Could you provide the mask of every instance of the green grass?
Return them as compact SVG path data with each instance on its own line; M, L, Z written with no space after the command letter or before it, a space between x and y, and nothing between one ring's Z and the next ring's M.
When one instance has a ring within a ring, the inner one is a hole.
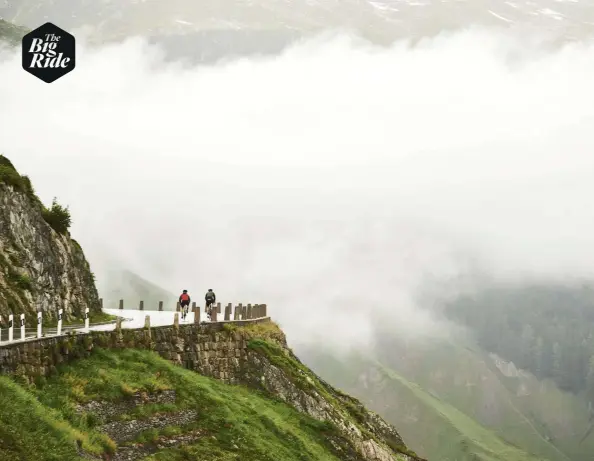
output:
M582 445L578 443L588 424L587 403L529 375L523 374L516 377L505 377L497 368L490 357L474 344L458 340L452 341L427 342L424 346L408 347L409 353L418 355L418 359L413 362L408 359L402 361L394 360L386 355L380 361L410 382L417 383L422 389L430 389L439 395L440 399L458 409L509 443L518 446L530 453L537 453L544 458L554 460L594 461L594 440L586 440Z
M576 397L572 397L575 405L570 405L570 395L565 395L565 401L544 383L521 380L530 391L530 395L517 395L518 381L515 377L508 390L502 387L503 379L488 368L489 359L480 355L480 351L440 343L434 344L410 343L404 346L387 349L379 364L372 358L356 353L341 360L316 348L300 352L317 373L343 387L396 426L407 444L428 459L467 461L478 459L505 460L504 455L524 459L594 461L594 452L585 444L579 447L578 441L587 426L581 414L577 422L578 411ZM555 445L534 429L535 421L545 421ZM393 350L399 350L400 354L389 354ZM560 446L562 439L568 445ZM575 441L570 448L570 440Z
M397 382L414 394L419 401L438 415L460 435L462 449L467 451L470 460L474 454L477 460L492 461L529 461L544 460L544 458L533 456L518 448L510 445L497 436L490 430L479 424L474 420L451 405L428 393L415 384L406 380L391 370L380 366L380 370L390 379Z
M277 323L270 321L262 323L257 323L249 324L239 327L233 324L226 324L222 327L227 331L233 331L239 329L239 328L253 338L270 343L273 343L273 347L278 348L275 344L286 344L286 336Z
M437 386L440 397L471 417L479 421L484 418L490 429L509 441L521 445L528 450L542 453L543 457L554 459L566 459L538 433L532 424L515 406L513 397L515 391L511 392L502 385L500 375L487 367L491 360L478 349L465 348L453 343L442 343L439 348L431 346L427 349L432 360L424 359L425 370L416 372L414 381L421 385L430 382L427 378L432 371L450 369L453 375L441 385ZM498 400L498 412L490 411L497 416L486 417L481 410L485 400ZM474 386L455 385L457 376L459 381L474 383ZM488 388L490 399L484 394Z
M22 290L32 291L33 287L32 281L29 276L25 274L21 274L13 272L10 272L8 275L9 281L13 283L17 287Z
M248 341L248 347L267 357L270 362L282 370L299 389L306 391L314 391L319 394L337 410L344 409L341 413L354 423L363 432L368 432L365 428L366 417L363 407L347 395L339 392L327 386L304 365L285 353L285 350L273 342L258 337ZM338 397L343 397L340 402ZM368 438L373 438L370 434Z
M0 182L14 187L18 190L25 190L25 184L20 174L16 170L9 166L4 164L0 164Z
M17 191L25 193L37 206L43 207L35 192L29 177L18 173L18 172L10 160L0 153L0 184L5 184L14 187Z
M258 337L248 341L248 347L253 350L257 351L268 358L272 364L283 370L291 379L294 384L301 389L307 391L314 390L325 398L326 401L334 404L334 408L339 409L344 406L347 411L344 413L356 424L365 424L365 414L363 408L347 395L330 388L323 383L304 365L285 353L285 350L273 342ZM346 398L343 402L339 402L337 398L338 396Z
M113 445L96 431L97 418L92 415L79 416L75 411L75 404L95 400L119 401L137 392L153 393L158 390L175 389L177 394L176 405L150 405L145 408L139 406L129 414L119 418L148 417L155 412L168 412L192 408L200 414L190 428L199 430L203 435L197 442L187 446L167 449L148 458L154 460L179 460L186 459L260 461L292 461L319 460L338 461L328 438L340 437L333 424L316 420L281 402L241 386L231 386L174 365L151 352L127 349L120 351L97 350L91 357L59 368L60 373L27 389L21 388L4 377L0 382L0 396L8 402L0 407L0 433L13 431L0 459L23 460L52 459L68 461L75 458L74 441L79 439L85 449L94 453L111 451ZM138 435L138 441L148 443L160 435L178 433L189 428L178 428L174 426ZM38 435L44 444L29 443ZM35 433L28 432L35 426Z
M68 207L63 206L58 203L56 198L53 199L51 207L46 208L39 199L36 194L29 177L18 173L11 161L0 153L0 184L5 184L13 187L16 191L24 193L35 207L39 208L44 219L55 231L62 234L66 234L71 225L71 216ZM0 19L0 31L1 33L2 24Z
M6 377L0 376L0 459L15 461L56 461L80 459L77 454L76 448L76 441L81 441L90 452L98 453L106 450L110 442L104 437L99 436L89 437L64 420L59 411L49 408L38 402L34 395Z
M98 312L92 311L94 312L89 312L89 317L90 323L99 323L115 321L118 317L114 315L109 314L102 312Z
M118 318L116 316L105 313L101 311L89 311L89 320L91 324L104 323L114 321ZM84 323L84 317L73 317L75 316L65 319L63 317L63 321L62 325L66 326L82 324ZM57 327L57 317L48 318L44 317L43 322L43 327Z
M137 443L147 444L156 442L160 437L169 437L178 436L192 429L195 425L191 424L183 427L175 426L168 426L161 428L155 428L143 431L136 437L133 441L122 444L124 445L131 445Z
M248 347L267 357L270 362L282 370L298 388L311 394L313 392L322 396L332 407L341 416L356 426L367 439L374 439L379 443L385 442L394 452L416 457L416 453L405 446L399 438L391 438L381 441L374 437L368 429L368 411L358 400L324 382L294 356L287 354L285 349L279 346L274 335L276 331L281 332L277 325L273 323L258 325L247 327L248 332L251 328L257 329L260 335L268 336L268 341L261 336L257 336L248 341Z

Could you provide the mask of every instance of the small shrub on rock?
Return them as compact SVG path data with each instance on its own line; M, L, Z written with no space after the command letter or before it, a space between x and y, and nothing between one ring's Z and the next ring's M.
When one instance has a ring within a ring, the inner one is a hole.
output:
M64 207L57 203L57 199L54 197L51 208L46 208L42 211L43 217L48 224L57 232L61 234L66 234L71 225L71 216L68 207Z

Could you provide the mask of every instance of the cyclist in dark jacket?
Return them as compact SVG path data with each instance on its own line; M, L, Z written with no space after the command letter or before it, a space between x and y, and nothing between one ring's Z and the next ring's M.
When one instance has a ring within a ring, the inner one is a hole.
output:
M209 319L210 321L211 315L211 311L212 307L211 306L215 303L216 299L216 296L212 289L209 289L205 296L206 306L205 310L206 310Z

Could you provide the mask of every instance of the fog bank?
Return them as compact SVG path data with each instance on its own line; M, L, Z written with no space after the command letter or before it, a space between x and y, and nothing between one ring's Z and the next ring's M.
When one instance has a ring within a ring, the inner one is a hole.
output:
M98 276L108 265L118 264L174 292L187 288L199 298L207 288L214 288L222 302L265 302L294 341L319 336L343 345L367 341L372 330L370 317L381 316L401 331L435 333L440 329L418 308L418 289L430 282L437 292L454 292L481 275L505 278L529 276L586 277L594 276L594 209L589 205L594 192L594 45L576 44L548 52L495 29L446 34L412 47L404 41L383 49L347 35L322 36L293 46L280 56L239 60L205 67L163 62L160 50L139 39L100 48L79 47L76 70L49 86L24 73L17 54L0 60L0 148L31 180L46 204L55 196L73 211L73 236L82 244Z

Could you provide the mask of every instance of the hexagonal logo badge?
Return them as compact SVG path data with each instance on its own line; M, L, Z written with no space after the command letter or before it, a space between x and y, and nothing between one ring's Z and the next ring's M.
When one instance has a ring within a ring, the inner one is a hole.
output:
M72 35L53 24L48 22L24 36L22 40L22 65L23 69L46 83L51 83L62 77L74 69L76 61L75 39Z

